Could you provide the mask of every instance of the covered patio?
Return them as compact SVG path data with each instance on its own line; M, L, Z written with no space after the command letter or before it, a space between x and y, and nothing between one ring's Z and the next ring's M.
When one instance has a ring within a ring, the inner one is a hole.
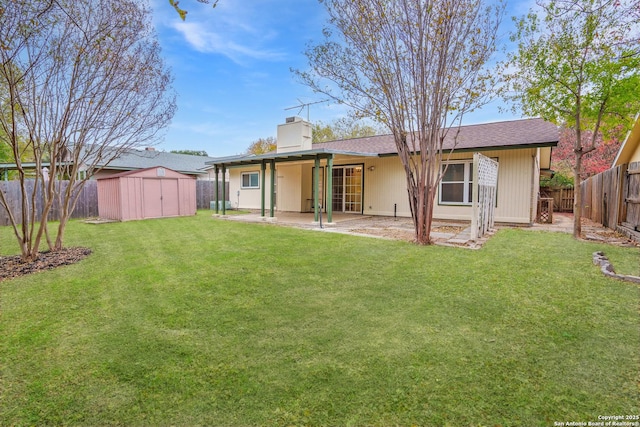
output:
M307 150L281 153L275 152L259 155L249 156L245 155L221 158L207 163L213 166L216 185L218 184L220 174L225 177L229 168L245 167L254 165L260 167L260 218L267 218L266 198L266 176L267 164L269 169L269 197L270 205L268 210L270 219L275 218L275 212L277 164L294 162L313 163L313 188L312 197L309 201L313 212L313 222L318 224L321 220L326 224L333 224L339 216L335 217L332 202L322 203L325 198L321 193L321 186L326 187L326 200L330 202L333 198L333 180L334 160L336 156L347 157L378 157L378 154L369 152L353 152L323 148ZM219 200L216 193L215 213L226 215L226 207ZM326 184L322 184L320 172L322 168L326 169ZM227 200L228 196L223 188L222 200ZM279 216L288 214L279 211ZM358 217L362 217L361 212Z

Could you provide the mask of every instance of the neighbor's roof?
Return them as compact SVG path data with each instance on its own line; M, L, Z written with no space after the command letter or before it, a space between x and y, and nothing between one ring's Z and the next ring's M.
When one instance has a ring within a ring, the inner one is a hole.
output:
M458 128L450 128L445 140L444 149L459 151L494 150L541 147L555 146L558 142L559 136L558 126L539 118L517 120L462 126ZM250 164L256 164L266 160L288 161L295 160L307 160L319 156L328 156L334 154L339 154L355 156L384 156L397 155L397 150L392 134L333 141L324 143L315 143L311 150L283 153L272 152L260 155L243 155L213 159L206 164L217 165L236 166ZM453 144L457 133L457 143Z
M205 169L207 166L206 162L215 159L212 157L181 154L150 150L129 150L112 161L103 169L112 170L121 170L123 171L144 169L158 166L168 168L181 173L188 174L201 174L206 173Z

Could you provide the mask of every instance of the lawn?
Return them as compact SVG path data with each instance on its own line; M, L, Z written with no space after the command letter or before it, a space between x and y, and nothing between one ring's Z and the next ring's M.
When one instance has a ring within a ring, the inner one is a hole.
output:
M193 217L95 225L74 221L68 227L67 245L91 247L93 255L77 264L0 283L0 425L350 425L553 426L555 422L598 422L598 415L638 415L639 409L640 347L639 286L603 277L590 259L593 251L602 250L615 262L634 269L638 262L638 249L574 241L569 235L518 230L502 230L479 251L445 247L417 247L410 243L212 219L207 211ZM10 228L0 228L0 252L5 256L17 251Z

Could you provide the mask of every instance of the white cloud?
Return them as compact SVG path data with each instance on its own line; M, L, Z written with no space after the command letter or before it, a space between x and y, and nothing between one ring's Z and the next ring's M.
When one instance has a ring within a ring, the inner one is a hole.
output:
M204 23L198 22L187 22L177 21L172 24L172 27L181 34L189 45L198 52L205 53L213 53L225 56L237 63L241 63L248 59L253 59L273 61L284 59L286 57L285 53L275 50L265 49L260 46L252 46L249 42L244 40L244 34L238 35L227 33L223 35L218 32L212 31Z

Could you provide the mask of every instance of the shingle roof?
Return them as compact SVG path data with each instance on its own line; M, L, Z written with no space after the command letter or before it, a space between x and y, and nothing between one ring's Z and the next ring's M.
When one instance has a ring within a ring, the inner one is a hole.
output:
M543 146L554 145L558 142L559 134L557 126L538 118L534 118L473 125L461 126L457 138L457 142L454 148L454 138L457 128L450 129L445 140L444 149L467 150L515 148L527 146ZM393 135L389 134L314 144L313 149L344 150L354 152L373 153L381 155L397 153Z
M446 137L444 147L445 151L453 148L457 151L491 150L556 146L559 138L558 126L538 118L534 118L473 125L461 126L457 135L457 141L454 147L454 141L458 128L451 128ZM210 165L218 165L237 166L249 164L258 164L263 161L274 159L278 161L308 160L318 156L341 154L353 156L377 156L394 155L398 153L392 134L333 141L313 144L312 149L304 151L282 153L272 152L260 155L249 154L212 159L206 163Z
M215 159L212 157L180 154L151 150L130 150L110 162L104 169L117 170L133 170L142 169L159 166L168 168L181 173L190 174L200 174L205 173L204 169L207 167L206 162Z

